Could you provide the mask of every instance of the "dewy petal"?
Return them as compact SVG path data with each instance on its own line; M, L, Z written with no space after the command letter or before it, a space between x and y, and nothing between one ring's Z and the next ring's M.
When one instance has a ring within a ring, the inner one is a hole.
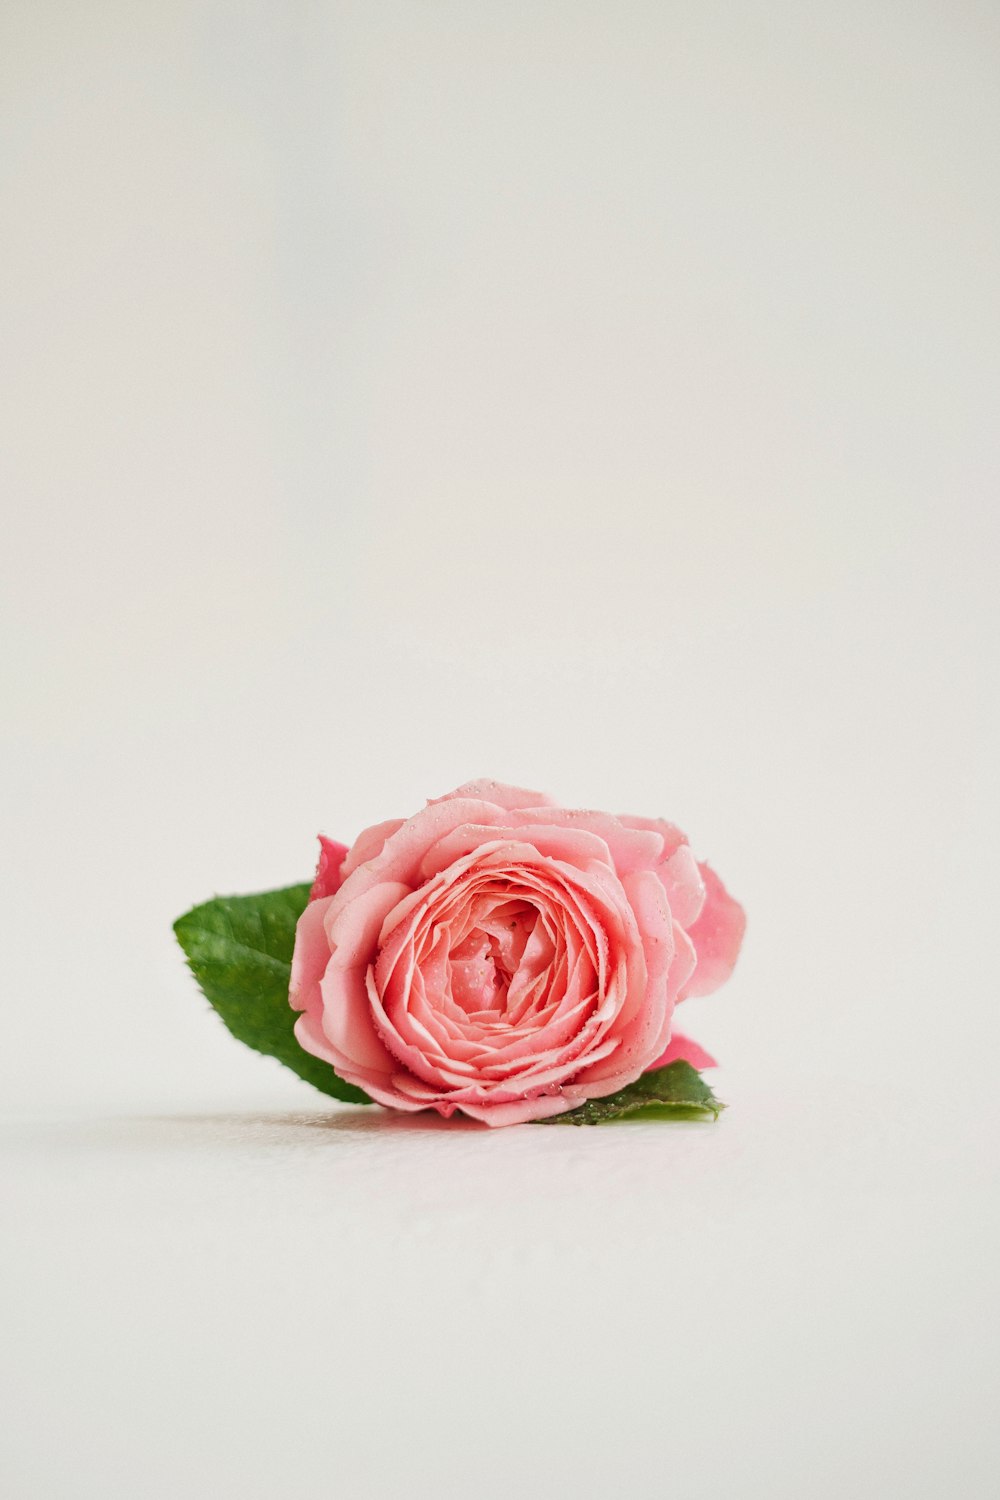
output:
M361 1088L376 1102L390 1108L406 1112L420 1112L428 1107L427 1102L415 1100L397 1088L395 1076L387 1078L382 1075L370 1076L363 1072L355 1072L343 1067L337 1067L339 1076Z
M296 1039L306 1052L337 1068L339 1057L328 1041L317 1016L306 1012L298 1016L294 1025L294 1032Z
M685 998L688 992L685 987L695 971L697 964L697 955L689 934L675 921L673 932L675 953L670 969L668 984L668 992L671 1002Z
M662 819L654 819L633 815L619 814L618 819L626 828L654 831L660 834L664 842L664 856L668 857L679 847L688 842L687 836L675 825Z
M675 1033L661 1055L652 1063L647 1071L665 1066L679 1060L683 1060L699 1071L711 1067L717 1066L715 1059L702 1047L696 1041Z
M382 850L387 839L401 827L404 819L393 819L367 828L361 832L346 854L341 874L343 880L362 864L376 857Z
M388 877L414 886L418 883L421 862L428 848L466 822L494 827L504 822L503 808L485 801L458 797L430 804L405 822L388 838L378 855L367 867L375 873L386 873Z
M573 1107L573 1102L557 1092L552 1094L543 1093L534 1098L503 1103L487 1104L464 1103L460 1107L462 1112L488 1126L495 1127L525 1123L564 1113Z
M383 994L390 982L397 963L411 949L418 931L427 920L429 911L433 905L436 921L447 920L451 904L461 899L463 887L456 893L448 889L460 884L461 878L478 856L473 854L455 863L401 899L387 918L380 937L381 947L376 963L379 989Z
M707 864L700 864L699 868L706 888L706 901L698 920L687 930L697 953L697 966L683 993L685 997L709 994L722 985L731 974L737 960L745 931L746 919L742 906L727 892L721 880Z
M489 779L479 779L467 783L440 798L430 799L428 806L456 799L480 799L507 810L528 809L553 806L552 799L542 793L509 785Z
M675 955L674 926L671 909L660 881L652 871L643 870L623 875L622 884L636 918L646 960L647 974L650 981L657 980L667 974Z
M541 1056L521 1073L505 1080L506 1089L516 1092L532 1091L546 1087L558 1085L579 1071L582 1059L594 1063L614 1053L619 1046L618 1038L609 1035L601 1042L588 1047L585 1058L581 1058L579 1045L576 1049L565 1049L565 1055L559 1057Z
M334 898L322 897L308 904L298 919L290 976L289 1000L293 1009L318 1015L322 1008L320 981L330 960L330 947L325 933L324 920Z
M599 836L586 830L561 826L521 825L516 828L516 839L538 853L585 869L594 860L610 864L611 856L607 843ZM504 840L498 840L496 827L462 824L434 843L426 852L420 866L420 878L426 879L444 870L455 861L477 851L490 852L505 847ZM512 866L517 859L516 844L510 843Z
M375 1027L366 986L366 971L360 968L335 968L331 965L324 976L321 986L324 1004L321 1027L334 1055L334 1065L342 1076L347 1076L347 1068L365 1075L383 1075L387 1078L398 1070L398 1064L384 1045Z
M381 931L386 920L402 900L410 894L409 886L393 881L383 881L330 911L325 927L327 939L332 955L331 962L338 967L366 966L375 960Z
M309 897L310 902L336 893L344 879L342 868L345 857L348 852L347 846L339 842L332 840L319 834L320 852L316 873Z
M630 974L628 999L616 1023L616 1034L620 1045L615 1053L599 1060L592 1066L584 1066L578 1075L566 1088L577 1104L586 1098L603 1096L631 1083L645 1071L664 1044L673 1007L668 978L674 962L679 927L672 922L661 884L652 872L637 872L623 881L631 896L645 946L645 964L641 973Z
M667 1045L671 1034L673 1015L676 1003L668 987L666 1004L663 1010L658 1031L650 1034L649 1045L649 1054L653 1056L659 1056Z
M522 824L548 824L565 829L584 832L595 835L603 841L619 875L651 867L663 856L664 844L662 833L657 829L630 828L613 815L593 810L551 808L518 811L516 824L519 836L535 841L535 829Z
M704 906L706 895L705 886L696 860L689 846L685 844L678 847L667 860L657 866L656 872L663 884L673 917L687 930L696 921Z

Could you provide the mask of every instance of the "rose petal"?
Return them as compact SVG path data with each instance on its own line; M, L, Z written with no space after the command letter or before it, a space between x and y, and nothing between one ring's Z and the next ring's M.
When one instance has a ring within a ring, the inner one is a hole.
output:
M534 1098L506 1103L483 1105L468 1103L462 1105L462 1112L490 1127L497 1127L534 1121L567 1112L574 1105L559 1092L552 1094L542 1094Z
M699 867L689 846L684 843L667 860L657 866L656 872L664 886L673 916L684 928L689 929L699 916L705 904L706 891Z
M381 853L387 839L401 827L404 819L393 819L367 828L359 835L345 856L341 874L343 880L361 865L376 857Z
M348 850L346 845L330 839L319 834L320 852L316 873L309 897L310 902L336 893L342 882L343 877L342 866Z
M732 972L739 954L746 926L746 918L742 907L726 890L721 880L706 863L699 866L706 889L706 900L699 919L687 930L697 954L697 964L692 978L685 988L684 995L699 996L709 994L722 985Z
M298 919L289 986L289 1000L293 1009L318 1014L323 1006L319 986L323 974L330 960L330 949L325 930L325 918L332 901L330 896L309 903Z
M417 885L421 861L429 847L465 822L493 826L503 822L503 809L486 801L456 797L430 804L405 822L387 838L379 854L365 866L354 872L353 878L357 879L366 869L375 869L411 886Z
M332 956L330 962L339 967L367 966L377 946L384 924L402 900L410 895L409 887L394 881L385 881L365 890L346 903L333 905L327 912L325 930Z
M516 838L519 843L530 845L537 853L585 868L593 859L611 864L611 855L607 843L594 833L581 829L557 826L523 825L517 827ZM428 879L469 854L503 847L503 840L497 840L495 827L462 824L437 841L429 848L420 865L419 875L421 879Z
M661 1055L652 1063L647 1071L665 1066L679 1060L683 1060L699 1071L708 1068L717 1066L716 1061L700 1044L684 1036L675 1033Z
M323 1000L322 1031L335 1057L334 1065L342 1077L357 1072L359 1077L391 1076L398 1068L398 1064L380 1038L373 1019L366 986L366 972L359 968L336 968L330 966L321 983ZM368 1084L362 1081L361 1085L369 1093Z
M676 921L673 928L674 948L674 956L670 969L668 983L668 993L670 1000L679 1002L685 998L688 992L685 987L695 971L698 961L694 945L689 935Z
M326 1038L317 1015L306 1012L297 1017L293 1028L296 1039L304 1050L326 1062L336 1069L339 1060L338 1055L330 1045Z
M535 808L553 805L552 800L545 794L509 785L489 779L480 779L469 782L439 798L430 799L429 805L457 799L479 799L508 810Z
M664 841L663 854L667 858L679 847L688 842L687 836L675 825L665 820L624 814L618 814L618 820L627 828L653 831L660 834Z
M571 810L551 808L518 812L516 825L520 837L533 839L534 831L529 825L550 824L554 826L590 833L602 840L619 875L650 867L663 857L664 843L662 832L655 828L643 830L629 827L613 815L591 810Z

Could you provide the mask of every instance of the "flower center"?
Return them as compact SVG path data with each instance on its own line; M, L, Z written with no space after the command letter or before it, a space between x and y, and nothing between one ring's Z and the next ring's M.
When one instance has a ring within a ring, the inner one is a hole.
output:
M524 952L538 920L537 910L526 903L510 903L492 912L451 946L448 958L452 998L469 1016L488 1024L506 1025L510 988L520 967Z
M449 956L453 999L471 1016L485 1012L502 1013L505 1008L508 989L512 975L505 965L499 943L495 935L476 930L454 948Z

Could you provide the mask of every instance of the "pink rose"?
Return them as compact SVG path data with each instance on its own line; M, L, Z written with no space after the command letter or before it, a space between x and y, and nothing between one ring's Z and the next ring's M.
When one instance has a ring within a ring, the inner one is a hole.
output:
M675 1002L717 988L734 968L745 925L744 913L709 867L696 862L682 832L664 821L561 808L538 793L480 780L431 802L414 816L366 829L349 849L324 839L316 882L297 927L290 992L299 1043L383 1105L410 1111L433 1108L448 1118L456 1109L494 1126L551 1116L622 1088L651 1068L682 1057L703 1068L713 1061L695 1044L670 1034Z

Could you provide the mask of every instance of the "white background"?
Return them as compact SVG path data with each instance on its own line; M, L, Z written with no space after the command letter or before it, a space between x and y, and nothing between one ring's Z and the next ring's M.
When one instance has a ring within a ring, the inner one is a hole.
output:
M423 1497L707 1492L779 1500L996 1493L996 904L998 392L1000 388L1000 14L988 3L550 3L5 2L0 10L0 491L3 497L3 1099L9 1118L5 1489L21 1497ZM308 877L317 829L342 838L480 774L535 785L569 802L678 820L749 909L749 939L732 984L683 1018L722 1061L716 1087L732 1106L718 1126L485 1131L341 1111L227 1037L184 972L169 923L196 900Z

